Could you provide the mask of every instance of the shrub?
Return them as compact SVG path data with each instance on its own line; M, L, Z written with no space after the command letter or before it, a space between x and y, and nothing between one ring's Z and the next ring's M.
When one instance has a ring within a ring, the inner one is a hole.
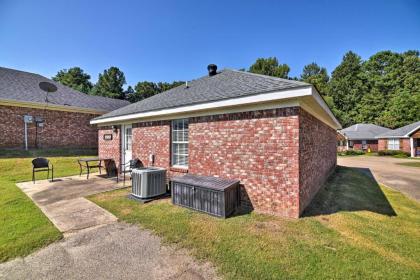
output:
M345 150L347 151L338 152L338 155L341 156L357 155L363 155L366 153L360 150Z
M378 151L378 155L381 156L392 156L401 158L405 158L410 156L410 154L402 151L396 150L380 150L382 151Z

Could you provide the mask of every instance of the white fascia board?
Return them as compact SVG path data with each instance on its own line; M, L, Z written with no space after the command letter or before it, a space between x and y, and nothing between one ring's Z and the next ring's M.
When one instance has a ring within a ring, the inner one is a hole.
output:
M121 116L112 117L101 119L94 119L89 122L92 124L102 124L124 122L132 120L139 120L153 117L173 115L183 113L191 113L199 111L204 111L219 110L222 108L229 108L235 106L260 103L308 96L312 96L312 90L311 86L299 88L260 94L250 96L234 98L223 100L192 105L152 111L141 113L137 113Z
M409 138L409 136L405 135L403 136L376 136L375 139L396 139L405 138Z

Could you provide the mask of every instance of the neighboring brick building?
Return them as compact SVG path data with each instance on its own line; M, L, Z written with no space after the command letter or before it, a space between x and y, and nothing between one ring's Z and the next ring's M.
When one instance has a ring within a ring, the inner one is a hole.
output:
M130 104L125 101L95 96L90 96L72 89L39 75L21 71L0 67L0 132L0 148L25 148L25 129L24 116L32 116L32 121L27 123L27 140L28 148L74 147L83 148L92 148L97 147L97 127L90 124L90 120L105 113ZM47 82L56 86L57 90L48 94L39 88L40 82Z
M99 125L99 156L114 158L118 165L132 158L138 158L146 166L152 165L167 168L171 177L187 173L240 179L242 188L241 202L259 212L297 218L303 211L336 166L336 131L340 125L314 87L305 83L231 70L216 71L209 65L209 75L162 93L94 119L91 123Z
M408 154L412 157L420 157L420 121L419 121L400 128L386 132L377 136L379 149L380 151L387 150L397 150L402 151Z
M337 137L338 141L338 151L349 150L354 150L378 152L378 139L374 138L378 135L390 131L390 129L376 125L372 124L367 124L359 123L346 128L339 131L339 136L343 136L345 138Z

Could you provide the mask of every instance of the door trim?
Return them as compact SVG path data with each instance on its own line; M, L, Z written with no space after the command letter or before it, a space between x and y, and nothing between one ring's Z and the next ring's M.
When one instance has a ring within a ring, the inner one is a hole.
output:
M132 124L124 124L122 125L121 126L121 162L122 164L126 163L125 149L126 141L126 128L131 128L132 130ZM132 150L131 148L131 152L132 154Z

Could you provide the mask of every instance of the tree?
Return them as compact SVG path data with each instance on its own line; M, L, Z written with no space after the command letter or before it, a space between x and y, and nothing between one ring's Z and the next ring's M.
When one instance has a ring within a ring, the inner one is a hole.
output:
M126 91L124 93L124 98L125 100L129 100L131 99L133 94L135 93L134 89L130 86L128 86Z
M362 74L366 83L367 88L364 94L358 103L356 109L359 113L355 120L358 122L363 122L381 124L379 119L388 106L389 99L397 92L400 82L402 58L399 54L388 51L383 51L375 54L362 64Z
M60 70L52 79L55 81L79 91L86 93L89 93L93 86L91 82L90 81L90 75L86 73L79 67L72 67L72 68Z
M313 84L323 96L329 95L328 94L328 87L329 77L326 68L318 66L315 62L312 63L304 66L303 71L301 75L301 80L308 83Z
M271 57L267 58L258 58L254 64L249 68L249 72L260 74L277 77L287 79L289 74L290 68L287 64L279 64L278 59L275 57Z
M169 90L173 88L181 85L185 83L184 81L173 81L172 83L164 82L158 82L157 85L159 89L159 92L163 92Z
M332 109L344 127L354 124L358 115L356 108L357 105L367 90L365 79L362 74L362 60L358 55L350 51L345 54L342 61L335 69L332 73L331 79L329 85L330 90L329 94L331 97L333 105Z
M150 97L158 93L159 93L159 89L157 85L153 82L143 81L137 83L134 88L135 91L132 97L129 101L132 102L137 102L149 97Z
M99 75L98 81L92 90L91 94L118 99L124 99L125 95L124 93L123 86L126 82L124 73L117 67L111 67Z
M408 51L399 55L402 60L398 65L398 69L393 69L390 74L394 80L393 82L398 81L393 90L394 91L389 93L387 107L382 113L378 119L379 124L392 128L400 127L420 120L420 60L418 51Z
M381 124L393 129L415 122L420 120L420 92L413 93L403 90L391 98L389 105L387 109L382 115L379 121Z
M147 81L143 81L137 83L134 90L134 93L130 95L128 100L133 103L133 102L137 102L150 97L154 95L171 89L180 85L184 84L184 82L180 81L175 81L171 83L165 82L160 82L156 83Z

